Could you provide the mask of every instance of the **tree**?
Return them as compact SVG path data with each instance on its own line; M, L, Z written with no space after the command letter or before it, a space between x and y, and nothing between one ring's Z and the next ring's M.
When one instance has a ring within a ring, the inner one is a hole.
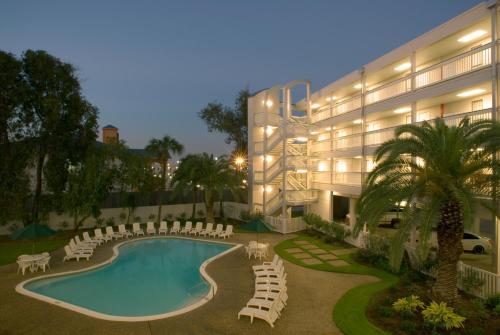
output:
M83 162L76 165L67 165L68 171L67 188L62 197L64 209L73 219L73 226L76 231L85 221L90 216L98 217L102 205L113 189L113 187L120 177L120 173L118 167L120 163L116 160L117 154L116 150L121 150L120 144L112 145L105 144L101 146L96 146L89 149Z
M195 218L196 212L196 207L199 184L200 174L199 168L201 165L201 157L203 156L190 154L183 158L177 168L172 179L172 183L174 186L174 194L177 195L189 190L192 195L192 211L191 218Z
M380 218L396 204L405 204L401 226L392 243L390 259L392 267L399 268L404 251L404 245L408 238L412 229L418 228L420 250L426 248L433 229L437 231L438 249L438 274L433 289L444 300L454 302L457 296L457 263L463 251L462 240L464 227L471 225L475 209L481 205L495 209L477 197L493 196L492 191L499 187L498 169L499 165L495 157L499 148L500 128L498 123L491 121L481 121L472 123L466 117L456 126L448 127L442 119L436 119L434 126L425 121L420 125L402 125L395 130L395 138L384 143L378 148L375 154L376 167L369 174L363 191L357 205L359 215L354 232L357 236L365 224L371 231L377 226Z
M183 145L173 138L167 135L160 139L151 139L149 143L145 149L153 156L155 161L161 165L161 184L159 188L158 203L158 213L157 217L159 222L162 220L161 215L163 200L163 194L167 187L166 174L168 162L171 158L173 154L181 154L183 151Z
M39 213L41 206L41 199L44 177L48 187L56 196L61 195L65 188L68 175L67 166L68 161L75 166L82 162L89 146L94 144L97 131L97 109L82 97L80 84L75 69L71 64L65 63L44 51L27 50L22 56L23 72L27 87L26 92L26 99L23 105L22 121L27 127L30 150L33 154L33 159L36 171L35 176L35 187L31 210L31 221L35 222L39 220Z
M0 164L0 224L5 224L9 220L22 216L25 201L28 194L28 178L26 174L26 169L28 165L29 152L27 150L26 140L23 125L21 121L21 109L25 99L26 86L23 79L22 68L22 63L12 54L0 51Z
M223 170L223 174L221 175L222 183L219 183L218 190L217 190L219 198L219 206L220 218L224 217L224 211L223 207L224 195L225 191L228 190L235 196L241 198L246 191L246 187L243 181L245 177L245 173L241 171L229 164L229 162L224 162L228 166Z
M248 100L250 93L248 89L243 89L238 94L235 100L235 104L233 108L224 105L216 101L210 103L198 113L199 117L206 122L209 132L217 131L226 134L226 143L235 145L234 152L244 154L247 152L248 130Z

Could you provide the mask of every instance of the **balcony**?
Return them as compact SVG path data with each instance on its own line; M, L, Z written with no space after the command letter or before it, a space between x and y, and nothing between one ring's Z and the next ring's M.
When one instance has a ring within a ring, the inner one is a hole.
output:
M334 184L338 184L354 186L361 186L361 172L334 172L332 175L332 183Z
M364 96L365 105L368 105L406 94L419 89L481 69L491 65L491 52L492 44L487 44L453 57L418 71L405 77L386 83L367 92ZM361 96L356 96L331 106L325 106L312 115L312 121L313 123L359 109L361 106ZM412 87L413 78L415 82L415 87Z
M312 175L312 182L314 183L331 184L332 182L332 173L329 171L322 171L320 172L313 172Z
M323 140L325 141L316 142L312 144L311 149L312 153L316 153L329 152L332 150L331 143L331 141L329 140Z
M333 139L333 144L334 150L345 150L354 148L359 147L361 147L362 141L362 139L361 134L354 134L346 136L345 136Z
M269 125L278 127L280 126L282 122L282 118L279 114L273 113L266 113L262 112L260 113L256 113L254 116L254 125L257 126L265 126ZM267 121L266 119L267 116Z
M393 127L367 132L365 134L365 146L368 146L379 145L393 138L394 138L394 130L398 127L396 126L397 127Z

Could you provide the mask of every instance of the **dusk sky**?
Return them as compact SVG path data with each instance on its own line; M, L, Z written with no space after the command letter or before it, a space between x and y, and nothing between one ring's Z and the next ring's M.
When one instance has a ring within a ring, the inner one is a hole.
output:
M477 0L377 1L187 1L65 1L3 1L0 13L0 49L20 55L26 49L42 49L77 66L85 97L100 109L100 127L111 123L120 129L120 135L130 147L143 148L152 137L173 136L185 145L187 152L230 153L231 147L224 144L223 135L210 133L196 114L209 102L216 100L232 106L237 92L247 86L254 91L296 79L311 79L314 91L481 2Z

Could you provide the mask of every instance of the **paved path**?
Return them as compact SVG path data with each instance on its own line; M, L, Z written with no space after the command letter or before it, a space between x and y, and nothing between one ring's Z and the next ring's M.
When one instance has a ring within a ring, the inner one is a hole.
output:
M191 312L175 317L149 322L114 322L96 319L18 294L14 289L15 285L25 279L35 275L16 275L17 264L0 267L0 335L23 334L49 335L66 334L132 334L136 335L157 334L252 334L289 334L340 334L332 320L333 306L344 293L351 288L364 283L375 281L374 277L316 271L285 262L285 268L287 273L289 298L287 306L272 330L267 323L257 319L251 325L248 318L237 319L237 314L253 293L254 277L250 266L261 262L245 258L243 247L213 262L207 267L207 271L219 285L219 292L210 302ZM104 247L99 247L91 261L70 262L62 263L62 249L52 253L52 273L81 268L102 262L111 256L111 243ZM259 240L273 245L291 237L274 234L260 234ZM244 243L256 238L254 234L238 234L229 241Z

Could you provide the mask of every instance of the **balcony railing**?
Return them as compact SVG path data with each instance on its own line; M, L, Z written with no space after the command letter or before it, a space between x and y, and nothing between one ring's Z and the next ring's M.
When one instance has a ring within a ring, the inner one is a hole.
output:
M366 93L365 98L365 104L370 104L404 94L410 92L412 87L411 78L405 77L388 83L374 89Z
M471 122L473 122L483 120L490 120L492 116L491 113L491 109L486 109L482 110L468 113L449 116L444 118L445 123L449 126L458 126L458 125L463 118L468 117Z
M367 92L364 97L366 105L371 104L404 94L412 91L412 78L415 77L415 86L413 89L418 89L449 79L483 68L491 64L491 44L488 44L456 56L455 56L436 64L418 71L406 77L395 80ZM335 116L356 110L361 107L361 96L356 96L331 106L325 106L312 115L312 123L317 122Z
M275 113L256 113L254 116L254 124L258 126L270 125L277 126L281 125L282 119L280 115ZM267 114L267 123L266 120L266 114Z
M393 138L394 138L394 131L397 126L396 127L392 127L368 132L365 133L365 145L367 146L374 145L378 145L383 143Z
M360 186L361 184L361 173L359 172L336 172L332 174L333 184L340 184L349 185Z
M491 45L489 44L459 55L458 55L428 68L416 72L415 77L415 82L416 88L420 88L470 72L484 67L491 64Z
M330 140L326 140L324 141L312 143L311 151L316 153L323 152L328 152L332 150L331 146L331 142Z
M343 136L345 137L336 138L333 140L334 146L334 150L350 149L351 148L360 147L362 142L362 139L361 134L352 134L354 135Z
M313 172L312 175L312 179L313 183L320 183L331 184L332 180L332 175L330 171L323 171L319 172Z

